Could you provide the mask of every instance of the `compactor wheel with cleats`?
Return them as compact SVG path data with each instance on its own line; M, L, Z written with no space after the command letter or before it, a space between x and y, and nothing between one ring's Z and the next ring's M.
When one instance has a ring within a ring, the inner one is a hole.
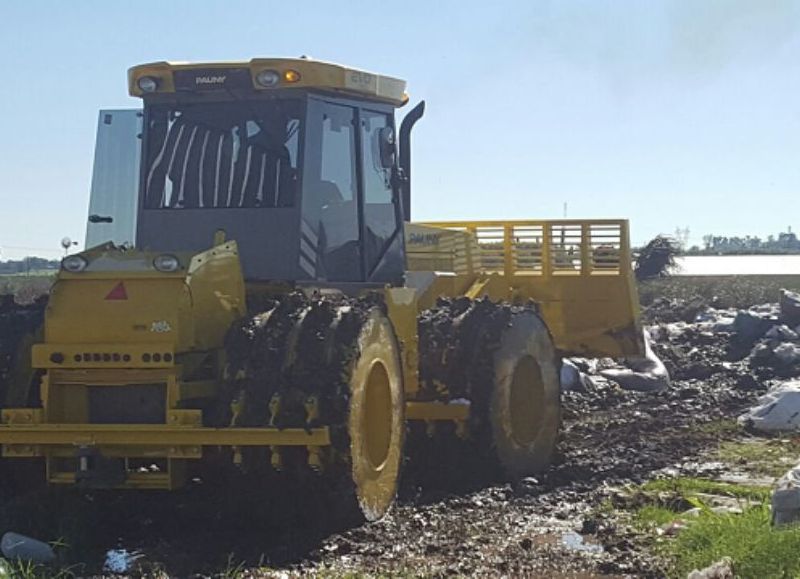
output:
M320 489L334 492L332 508L342 517L375 520L384 515L394 501L403 453L405 424L403 382L398 344L392 325L381 306L369 301L346 298L307 298L301 294L291 294L277 299L272 307L243 321L232 330L227 341L228 364L226 373L231 383L231 425L306 428L328 426L332 445L313 459L273 448L268 459L263 453L250 453L244 457L245 468L254 461L269 462L276 470L285 470L287 476L317 470Z
M547 327L533 306L513 306L484 299L475 301L465 298L440 300L436 307L424 313L420 320L420 336L422 395L429 399L447 401L467 399L471 406L468 428L470 445L476 457L497 468L504 477L517 478L541 471L549 465L554 453L560 422L560 392L557 354Z
M523 476L541 471L549 465L554 452L560 421L560 387L556 356L550 335L540 317L530 310L513 314L507 327L502 330L498 346L493 353L494 374L489 411L492 439L498 461L507 473L513 477Z

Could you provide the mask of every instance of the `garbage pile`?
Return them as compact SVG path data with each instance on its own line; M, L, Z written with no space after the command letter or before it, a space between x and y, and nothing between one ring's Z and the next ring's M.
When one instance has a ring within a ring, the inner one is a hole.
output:
M564 361L561 374L562 389L571 399L576 394L584 396L608 396L609 389L633 390L641 392L663 393L670 398L699 401L700 396L704 407L719 402L721 412L724 406L737 413L736 402L751 404L757 394L764 394L739 420L748 427L766 432L800 431L800 361L800 294L783 290L779 303L755 305L746 310L713 308L700 300L681 300L657 299L643 313L647 354L643 360L623 360L570 358Z

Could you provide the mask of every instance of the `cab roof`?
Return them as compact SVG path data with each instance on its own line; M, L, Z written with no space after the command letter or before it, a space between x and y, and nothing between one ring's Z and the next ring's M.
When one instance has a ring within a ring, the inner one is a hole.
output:
M156 62L134 66L128 70L129 95L142 97L152 94L163 94L187 92L206 92L218 90L243 89L258 91L292 88L315 89L336 92L391 104L398 107L404 105L408 100L405 81L336 64L304 58L255 58L248 61L197 63L171 62Z

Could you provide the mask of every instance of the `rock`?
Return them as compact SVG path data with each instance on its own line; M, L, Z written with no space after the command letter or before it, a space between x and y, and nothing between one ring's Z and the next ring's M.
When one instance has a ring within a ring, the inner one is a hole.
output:
M0 548L4 556L9 559L19 559L28 561L38 564L47 564L55 561L55 553L50 545L41 541L19 534L12 532L5 533L0 541Z
M750 310L740 310L737 314L733 322L733 329L740 341L750 344L764 336L764 335L775 322L769 317L765 317L754 311Z
M786 325L782 324L771 327L765 334L766 339L767 338L778 340L784 342L798 340L798 334Z
M780 525L795 522L800 520L800 464L791 469L778 480L775 485L772 496L772 521L773 525Z
M645 331L644 335L645 351L645 358L639 359L631 359L626 361L628 368L620 369L606 369L599 372L601 376L617 383L624 389L651 392L662 391L670 386L670 379L669 374L665 366L651 348L649 335Z
M733 562L731 558L727 557L723 557L722 559L701 570L696 569L687 575L687 579L732 579L735 577L733 567Z
M783 289L781 290L780 305L780 317L782 322L793 327L800 324L800 294Z
M738 418L739 423L766 432L783 432L800 430L800 380L789 380L772 389L758 399L757 404Z

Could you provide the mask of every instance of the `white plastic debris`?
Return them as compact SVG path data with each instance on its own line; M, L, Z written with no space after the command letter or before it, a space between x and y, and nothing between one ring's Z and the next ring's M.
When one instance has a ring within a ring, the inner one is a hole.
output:
M790 380L775 387L759 398L756 405L738 418L739 423L751 426L756 429L767 432L783 432L800 430L800 380Z
M765 337L782 341L793 341L798 339L798 334L786 325L775 325L766 332Z
M719 310L710 308L696 315L695 322L695 327L702 331L721 332L733 333L734 329L734 321L737 314L736 310Z
M780 525L795 522L800 520L800 465L796 465L780 478L776 483L772 497L772 521L774 525Z
M794 325L800 323L800 294L798 293L786 290L781 290L780 307L781 320L790 325Z
M563 359L560 375L561 387L562 392L569 392L571 391L584 392L591 386L591 382L588 376L586 376L574 362L568 359Z
M39 564L47 564L55 561L55 554L51 546L46 543L30 537L12 532L5 533L0 541L0 549L5 557L9 559L19 559L28 561Z
M143 557L143 554L135 551L132 552L125 549L116 549L107 551L103 570L113 573L125 573L129 572L133 564L139 559Z
M723 557L722 559L701 570L696 569L688 574L687 579L734 579L733 562L730 557Z
M616 368L601 370L600 375L619 384L623 389L650 392L660 391L669 387L671 382L668 371L663 363L652 350L648 333L644 331L645 357L641 359L630 359L626 361L627 368L621 369Z
M789 365L800 362L800 348L794 344L790 343L783 343L774 348L774 354L777 360L782 364Z

